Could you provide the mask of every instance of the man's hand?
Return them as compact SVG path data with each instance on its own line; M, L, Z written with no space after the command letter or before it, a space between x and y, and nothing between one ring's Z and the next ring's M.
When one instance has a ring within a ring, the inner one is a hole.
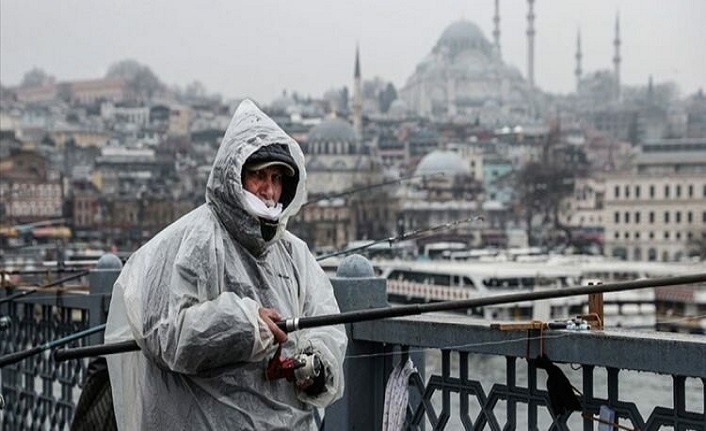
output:
M287 339L287 334L276 325L276 322L282 319L278 312L271 308L259 308L258 311L260 317L267 325L270 331L273 335L275 339L279 344L284 343Z

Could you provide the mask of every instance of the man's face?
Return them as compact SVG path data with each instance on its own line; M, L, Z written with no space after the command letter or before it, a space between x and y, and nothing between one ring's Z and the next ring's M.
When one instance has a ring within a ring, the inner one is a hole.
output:
M245 171L243 178L243 185L245 189L259 198L269 207L273 207L278 203L282 193L282 181L283 175L282 168L278 166L271 166L255 171Z

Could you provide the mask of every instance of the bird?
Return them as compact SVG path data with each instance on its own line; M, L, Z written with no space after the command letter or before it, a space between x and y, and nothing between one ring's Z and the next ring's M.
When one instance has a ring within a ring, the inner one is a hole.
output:
M547 390L549 396L551 409L556 416L575 411L582 411L582 406L580 401L576 394L576 390L572 385L569 380L559 367L553 363L544 353L532 361L537 368L544 369L547 373L548 377L546 382Z

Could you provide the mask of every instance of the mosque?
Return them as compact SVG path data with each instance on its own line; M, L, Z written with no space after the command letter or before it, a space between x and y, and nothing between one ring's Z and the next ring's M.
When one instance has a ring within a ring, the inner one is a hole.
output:
M533 103L532 88L517 69L504 63L500 56L498 46L491 44L476 25L469 21L462 20L453 23L445 30L432 50L417 66L414 72L400 91L401 99L406 102L410 110L423 117L436 118L464 119L485 124L522 124L530 120Z
M359 53L356 49L350 122L342 118L330 117L313 127L300 139L307 162L309 203L295 222L297 232L315 247L329 247L339 249L354 240L387 238L401 225L408 230L466 218L482 210L485 214L489 209L477 176L462 157L439 146L431 149L420 161L414 176L444 172L446 176L404 187L394 196L380 190L351 194L346 192L382 182L384 178L381 156L375 142L363 138L363 102ZM429 54L420 62L399 93L400 98L390 106L391 117L408 113L435 121L470 123L501 126L536 123L545 108L545 97L534 85L534 0L529 0L527 36L528 45L527 76L523 77L518 69L504 63L501 57L498 4L496 0L492 44L483 34L477 25L467 20L456 21L446 28ZM496 230L502 230L509 208L501 204L490 225ZM477 246L480 236L473 229L449 233ZM577 80L581 80L580 41L577 50ZM618 76L620 56L616 50L616 80Z

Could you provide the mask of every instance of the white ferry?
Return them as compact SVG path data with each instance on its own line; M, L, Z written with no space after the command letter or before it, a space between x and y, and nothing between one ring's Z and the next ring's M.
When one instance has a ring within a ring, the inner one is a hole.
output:
M687 264L656 262L629 262L589 256L552 257L542 262L512 262L376 260L372 262L379 275L386 278L389 301L403 303L460 300L540 289L559 289L563 287L683 275L706 272L706 262ZM706 286L672 286L610 293L604 294L604 326L618 327L704 333L706 327ZM588 296L570 297L485 307L468 311L468 313L492 320L551 320L564 319L588 313Z
M387 279L388 298L393 302L429 302L470 299L540 289L560 289L564 287L578 285L581 273L572 269L525 263L507 262L480 263L474 262L428 261L376 261L381 276ZM549 300L500 305L468 310L468 313L488 319L499 320L521 320L536 319L547 320L556 316L569 317L581 311L584 299L568 297Z

